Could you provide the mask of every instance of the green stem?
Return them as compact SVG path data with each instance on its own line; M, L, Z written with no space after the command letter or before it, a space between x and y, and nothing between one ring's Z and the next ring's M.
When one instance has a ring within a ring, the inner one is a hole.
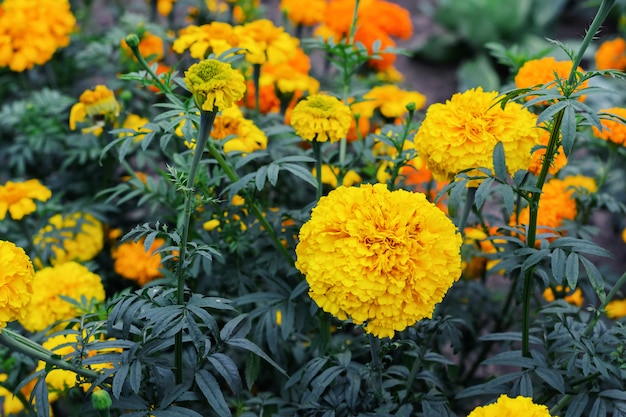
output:
M608 178L608 176L616 160L618 153L618 148L617 150L618 145L612 142L608 141L608 145L609 155L608 160L605 166L603 166L602 172L597 184L597 188L599 191Z
M601 314L605 309L609 302L610 302L626 283L626 273L624 273L619 279L596 311L595 317L591 320L585 329L583 333L584 336L589 336L596 324L599 319Z
M281 242L274 228L267 220L253 197L247 191L242 191L242 197L245 199L246 203L263 227L265 231L270 237L277 248L290 265L294 265L294 260L289 252ZM211 155L222 169L232 183L238 182L239 178L235 171L231 167L212 141L208 141L207 147Z
M382 381L382 366L380 358L380 345L381 347L380 339L372 334L368 334L372 364L372 370L374 374L374 378L372 380L374 393L379 400L383 400Z
M141 54L137 45L127 42L127 44L137 59L139 63L147 72L154 80L158 85L160 90L166 94L172 94L172 91L169 85L167 86L165 85L152 69L148 63ZM155 7L155 13L156 11L156 5ZM154 3L156 4L156 0Z
M4 327L0 332L0 344L7 346L10 350L22 353L32 358L38 359L62 369L71 371L86 378L93 380L100 376L100 374L89 369L73 364L62 359L57 355L29 339Z
M316 197L316 202L318 202L322 196L323 191L322 174L322 166L321 147L321 143L314 139L313 138L312 144L313 152L314 152L316 175L317 184Z
M181 241L179 247L179 256L177 272L177 302L180 306L184 304L185 273L186 259L186 249L189 236L189 229L192 210L192 202L195 198L194 182L197 171L215 119L217 111L208 112L203 110L201 114L200 127L193 157L189 170L186 189L182 225L183 229ZM182 340L183 334L182 330L175 335L175 365L176 379L177 383L182 383L183 371L182 362L183 344Z
M255 108L254 109L254 118L257 123L260 112L260 86L261 64L253 64L253 81L255 90L254 91Z

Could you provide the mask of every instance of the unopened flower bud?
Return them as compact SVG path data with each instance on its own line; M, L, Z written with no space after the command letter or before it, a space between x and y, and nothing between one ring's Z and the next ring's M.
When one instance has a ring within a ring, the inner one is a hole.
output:
M140 41L138 36L134 33L127 36L126 35L125 41L126 43L131 49L138 48L139 44Z
M109 393L105 390L100 389L93 392L91 396L91 401L94 409L100 411L108 410L112 406L112 401Z

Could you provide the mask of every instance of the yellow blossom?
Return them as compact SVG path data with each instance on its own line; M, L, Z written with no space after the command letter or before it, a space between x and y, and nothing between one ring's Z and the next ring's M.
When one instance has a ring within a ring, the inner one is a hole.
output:
M51 191L36 179L32 179L22 182L16 182L8 181L3 185L0 186L0 220L4 219L8 211L12 219L19 220L36 210L35 200L43 202L47 201L51 196Z
M461 238L452 222L422 194L403 190L389 191L384 184L366 184L359 187L339 187L320 199L309 220L300 230L296 266L306 277L310 289L309 294L323 310L343 320L350 317L355 324L363 324L367 332L379 337L389 337L422 319L431 317L435 306L461 274L461 261L460 254Z
M277 27L270 19L259 19L252 22L234 27L235 33L239 39L238 47L243 48L246 52L246 61L252 64L262 64L268 61L274 64L288 61L294 54L299 44L299 40L286 33L283 27Z
M4 387L5 386L0 385L0 415L5 416L16 416L20 414L24 409L24 405L20 399L10 391ZM4 383L8 376L5 372L0 375L0 382Z
M170 15L173 8L173 4L178 0L157 0L157 10L159 14L160 15L165 17Z
M212 219L203 223L203 229L207 231L211 231L219 227L220 225L220 221L217 219Z
M75 130L77 122L85 122L88 118L91 123L92 127L83 129L83 133L92 132L97 136L102 132L102 128L106 122L113 123L119 115L120 110L120 106L113 92L103 85L98 85L92 90L87 90L83 92L79 98L79 102L73 105L70 110L69 125L71 130Z
M121 137L133 136L133 142L140 142L145 136L145 134L151 132L151 130L144 127L149 121L148 119L140 116L136 114L129 114L124 121L121 127L125 129L130 129L134 131L134 133L128 132L124 132L119 134L118 136Z
M114 260L114 271L125 278L138 282L136 283L142 286L151 281L163 275L159 269L161 266L162 257L160 253L155 253L156 250L165 244L165 240L157 237L153 242L148 251L145 250L143 238L136 242L127 242L120 245L112 251L112 256Z
M423 108L426 102L426 96L418 92L401 90L398 86L391 84L376 86L364 95L364 99L373 100L372 105L379 109L382 115L387 118L399 118L407 113L406 105L414 102L416 110Z
M496 402L488 405L475 408L467 417L551 417L551 416L547 407L543 405L538 405L533 403L531 398L519 396L515 398L511 398L506 395L501 395Z
M32 68L36 65L42 65L51 59L57 49L67 46L70 41L69 35L75 27L76 20L71 11L69 1L65 0L4 0L0 5L0 67L8 67L13 71L20 72Z
M626 316L626 298L621 300L614 300L607 303L605 310L608 317L612 319L620 319Z
M336 98L332 96L320 94L314 94L299 102L293 110L291 114L291 125L302 139L309 141L315 140L319 142L336 142L345 137L352 122L352 115L349 107Z
M445 103L437 103L430 106L414 140L418 154L425 162L437 180L453 180L457 173L467 169L483 167L493 170L493 150L498 143L502 143L506 159L506 164L511 175L521 169L526 169L531 161L531 150L539 141L540 132L536 125L536 116L519 104L509 102L503 110L496 102L498 92L484 92L480 87L462 93L458 93ZM470 170L469 175L476 173Z
M192 25L180 30L178 38L173 42L172 49L181 55L185 50L189 50L191 57L198 59L205 59L208 55L212 53L218 56L227 50L235 47L239 44L239 39L234 30L233 26L227 23L214 21L216 22L199 26Z
M0 330L6 326L6 323L17 319L20 320L25 316L33 291L33 283L35 274L34 269L29 257L26 254L23 249L8 241L0 240Z
M215 111L225 109L231 106L243 97L245 90L245 84L243 76L240 72L232 68L230 64L212 59L207 59L192 65L185 73L184 80L187 87L194 97L197 107L205 111Z
M32 332L40 331L58 321L74 318L82 313L77 306L60 297L63 296L75 300L80 303L83 297L89 302L94 301L103 302L105 298L105 291L100 276L90 271L84 266L76 262L67 262L60 265L41 269L36 272L33 284L34 289L30 305L24 317L19 320L23 327Z
M338 184L338 176L340 171L338 167L333 167L324 163L322 166L322 183L330 185L332 188L336 188ZM355 170L350 170L345 173L343 180L342 185L347 186L351 186L362 182L362 178ZM314 167L312 170L312 174L315 178L316 175L316 171Z
M51 252L50 264L55 265L70 261L77 261L81 262L90 260L102 250L104 242L103 224L89 213L79 213L69 214L56 214L49 219L48 224L37 233L34 238L34 243L40 252L46 253ZM36 264L41 264L42 260L36 259Z

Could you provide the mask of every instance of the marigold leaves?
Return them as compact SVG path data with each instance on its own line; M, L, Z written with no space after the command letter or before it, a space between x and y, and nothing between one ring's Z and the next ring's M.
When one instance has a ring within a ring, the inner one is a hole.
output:
M322 372L321 374L311 381L312 392L313 398L308 398L308 400L316 401L319 397L330 384L335 381L335 379L345 371L345 368L336 365L330 367Z
M486 200L488 196L492 186L495 180L494 178L487 178L481 182L476 191L475 196L475 204L477 209L480 210Z
M457 210L462 201L462 197L466 194L467 190L467 179L462 179L458 181L455 181L450 193L448 201L448 211L452 217L456 217Z
M249 340L244 338L233 338L225 341L229 346L236 347L246 350L260 357L266 361L281 373L287 377L286 371L270 357L258 346Z
M570 101L561 101L547 107L545 110L540 113L537 119L537 126L541 125L548 120L552 119L558 112L562 110L566 107L570 105Z
M528 372L524 372L521 376L518 382L515 384L519 386L519 395L526 397L531 397L532 399L533 393L533 386L531 378Z
M601 303L604 303L606 296L604 289L604 280L601 273L593 263L584 257L580 256L579 258L583 265L587 274L587 276L595 292L599 298Z
M592 407L590 411L590 416L599 417L605 417L607 413L607 408L605 403L603 399L601 398L597 398Z
M476 395L499 394L508 389L507 385L511 382L521 377L522 372L513 372L489 380L489 381L483 384L476 385L466 389L457 394L455 398L458 399L478 396ZM512 366L519 367L519 364L513 364Z
M129 363L122 363L117 369L114 375L112 382L112 390L111 388L112 393L115 398L119 399L125 381L129 372L130 368Z
M494 148L493 153L493 160L494 170L496 177L505 180L507 177L507 173L508 171L506 165L505 157L504 146L502 142L498 142Z
M576 116L574 108L568 100L568 104L563 110L563 115L561 127L562 138L561 141L562 145L565 155L569 157L573 149L574 141L575 141L577 125L576 120Z
M589 396L585 393L581 393L576 396L570 403L568 407L566 412L565 417L578 417L582 416L588 402Z
M281 168L288 171L295 176L301 179L316 188L318 186L317 182L310 171L299 165L291 163L286 163L281 165Z
M557 370L545 367L539 367L535 369L535 372L539 378L540 378L550 386L562 394L566 393L565 392L565 385L563 377L561 373Z
M574 253L570 253L567 257L566 262L565 274L569 288L576 288L578 280L579 274L579 259L578 255Z
M50 417L50 409L48 395L49 395L46 380L46 373L44 372L37 380L30 397L31 403L34 404L36 403L36 411L37 417Z
M212 409L220 416L233 416L224 397L220 386L214 376L206 370L202 369L195 374L195 380L198 387Z
M213 365L215 369L226 382L235 396L243 389L241 378L237 366L230 357L222 353L216 352L207 357L208 361Z
M550 254L550 250L546 248L538 250L534 249L529 255L523 262L521 267L523 272L528 270L534 267L538 264Z
M552 251L551 256L551 268L553 275L557 282L562 283L566 275L566 261L567 257L565 251L559 248L557 248Z
M550 244L550 248L563 248L572 252L581 253L602 257L613 258L613 254L609 251L597 245L596 243L582 239L571 237L561 237Z
M520 332L503 332L499 333L495 333L480 336L479 340L484 341L500 341L521 342L522 337ZM530 334L529 339L529 343L541 346L544 342L539 338Z
M497 354L489 358L482 362L484 364L511 366L526 368L528 369L536 367L538 365L537 361L533 358L526 357L522 356L522 352L518 350L519 351L505 351Z
M260 370L260 360L258 356L253 354L249 354L246 359L245 368L245 378L246 384L249 390L253 390L252 389L258 377Z
M220 332L220 340L227 341L232 338L238 338L245 337L249 332L251 328L251 322L248 318L247 314L241 314L231 320L224 325Z
M359 400L359 396L358 396L361 386L362 381L360 377L357 373L350 369L347 370L346 378L348 382L345 389L344 393L346 402L348 406L351 410L356 410Z

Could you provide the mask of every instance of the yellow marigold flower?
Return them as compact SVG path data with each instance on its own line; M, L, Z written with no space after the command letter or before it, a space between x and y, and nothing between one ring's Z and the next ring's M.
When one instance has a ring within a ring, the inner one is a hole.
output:
M10 391L4 387L5 386L0 385L0 404L3 404L0 407L0 415L5 416L15 416L20 414L24 409L24 405L19 398ZM4 383L9 376L5 373L0 374L0 382Z
M291 125L302 139L309 141L317 140L319 142L336 142L345 137L352 122L352 115L349 107L336 98L332 96L320 94L314 94L301 101L296 105L291 114Z
M227 50L236 47L239 42L239 38L235 33L233 26L227 23L214 21L216 22L199 26L192 25L180 30L179 37L173 42L172 49L181 55L185 50L189 50L191 57L202 60L212 53L218 56Z
M592 128L595 136L605 140L607 140L617 144L626 146L626 125L619 120L602 118L604 119L601 119L602 129L601 131L594 126ZM616 107L600 110L600 113L606 113L617 116L619 118L626 119L626 108Z
M515 78L515 84L517 88L531 88L540 85L552 84L550 88L556 88L556 82L555 73L561 79L567 79L571 70L573 63L570 61L558 61L553 57L544 57L544 58L527 61L519 70ZM578 87L578 90L588 87L588 80ZM579 101L585 101L585 95L579 96ZM582 68L578 67L577 72L583 72ZM527 99L528 101L536 96L529 96ZM549 102L543 102L542 105L547 105Z
M58 400L65 392L77 384L77 375L73 372L69 370L59 369L55 369L47 373L46 378L46 382L49 392L48 400L51 402ZM78 335L61 334L50 337L42 343L43 347L51 351L62 358L68 359L77 354L75 347L69 344L78 342ZM46 366L45 362L39 360L36 371L43 370Z
M322 183L330 185L332 188L336 188L338 184L338 176L340 171L338 167L333 167L324 163L322 166ZM345 173L342 185L347 186L351 186L362 182L362 178L355 170L350 170ZM314 167L312 170L312 174L315 178L316 174L316 170Z
M133 142L140 142L145 136L145 134L151 132L151 130L144 127L149 121L148 119L140 116L136 114L129 114L124 121L121 127L127 129L131 129L136 133L121 133L117 136L122 137L133 136Z
M252 64L262 64L268 61L274 64L288 61L294 54L299 45L299 40L286 33L283 27L276 27L272 21L268 19L259 19L252 22L242 25L234 27L235 33L239 39L239 43L237 46L246 50L246 61Z
M255 125L253 121L244 118L240 108L235 105L221 111L220 115L216 116L210 136L216 140L222 140L230 137L224 145L224 152L229 153L234 151L238 151L248 153L266 148L268 140L264 132Z
M359 187L339 187L320 199L309 221L302 226L296 251L297 257L296 267L305 275L310 287L309 294L323 310L343 320L349 317L357 324L364 324L367 332L379 337L389 337L422 319L431 317L435 306L461 274L461 260L460 256L461 238L451 221L422 194L404 190L390 191L382 184L366 184Z
M207 59L192 65L185 73L184 80L187 87L193 95L198 108L207 111L215 111L228 108L243 97L245 90L245 84L243 75L238 71L232 68L231 64L212 59Z
M42 65L51 59L57 49L67 46L70 41L69 35L75 27L76 21L71 11L69 1L65 0L4 0L0 5L0 67L8 67L13 71L19 72L32 68L36 65Z
M207 231L211 231L219 227L220 225L220 221L217 219L212 219L203 223L203 229Z
M164 17L169 16L173 8L173 4L178 0L157 0L157 10L159 14L160 15Z
M6 326L6 323L17 319L21 319L25 316L33 291L33 283L35 274L33 266L29 258L22 248L18 247L11 242L0 240L0 330Z
M56 214L49 219L48 225L38 231L34 238L34 243L40 252L46 253L51 250L52 254L50 262L53 266L72 261L84 262L92 259L102 250L104 241L104 232L102 223L90 214L77 212L73 214ZM34 263L40 265L42 260L36 259Z
M603 42L598 48L594 56L597 70L603 70L614 69L622 71L626 69L626 39L619 37L614 39Z
M556 298L556 294L570 304L575 305L581 307L584 301L581 288L577 288L574 292L568 287L563 288L563 286L559 285L554 288L554 292L552 288L546 288L543 293L544 299L549 302L553 302Z
M70 110L69 125L71 130L75 130L77 122L84 122L88 117L94 127L83 129L83 133L93 131L96 136L100 134L106 121L112 124L119 115L120 110L120 106L113 92L103 85L98 85L92 90L87 90L83 92L79 98L79 102L73 105Z
M530 398L519 396L515 398L511 398L506 395L501 395L496 402L488 405L475 408L467 417L551 417L551 416L547 407L543 405L534 404Z
M567 159L562 146L559 146L555 155L554 159L550 165L548 172L549 174L554 175L562 169L567 163ZM536 175L539 175L545 158L546 148L541 148L533 152L532 156L532 160L530 165L528 171ZM550 138L550 132L542 128L539 143L539 144L547 146Z
M90 271L84 266L76 262L67 262L53 267L46 267L36 272L33 285L34 289L30 305L24 317L19 320L23 327L32 332L40 331L60 320L72 319L82 313L75 305L59 297L64 296L79 302L84 297L88 302L94 300L98 302L103 302L105 298L105 291L100 276Z
M307 2L305 7L301 0L280 0L280 10L287 15L287 16L293 25L313 26L323 21L323 19L327 5L327 0L312 0Z
M510 102L503 109L495 102L498 92L484 92L480 87L462 93L458 93L445 103L437 103L430 106L414 140L419 156L423 158L437 180L452 181L458 172L472 168L485 167L493 170L493 151L498 141L503 144L508 170L511 175L521 169L526 169L531 163L531 150L539 142L540 132L536 127L536 116L519 104ZM475 172L469 171L470 176Z
M577 213L576 201L573 197L575 192L583 192L592 193L597 190L597 186L594 180L590 178L581 176L574 176L563 179L552 178L544 185L539 203L538 216L538 225L550 228L557 228L563 225L564 220L574 220ZM520 211L518 218L518 225L528 224L530 211L527 206ZM515 224L515 214L511 218L511 224Z
M626 316L626 299L620 300L615 300L608 302L605 309L607 317L613 319L620 319Z
M125 278L135 281L142 286L155 279L164 276L159 269L161 266L162 257L160 253L153 253L159 248L165 244L165 240L160 238L156 238L146 253L143 238L136 242L127 242L120 245L112 251L112 256L114 260L114 271Z
M426 102L426 96L418 92L405 91L401 89L396 85L388 84L381 86L377 86L373 88L369 92L364 95L365 99L374 101L374 105L381 113L385 118L399 118L407 113L406 105L412 102L415 104L416 110L423 108Z
M19 220L36 210L35 200L43 202L47 201L51 196L51 191L36 179L32 179L22 182L16 182L8 181L3 185L0 186L0 220L4 220L8 211L12 219Z

